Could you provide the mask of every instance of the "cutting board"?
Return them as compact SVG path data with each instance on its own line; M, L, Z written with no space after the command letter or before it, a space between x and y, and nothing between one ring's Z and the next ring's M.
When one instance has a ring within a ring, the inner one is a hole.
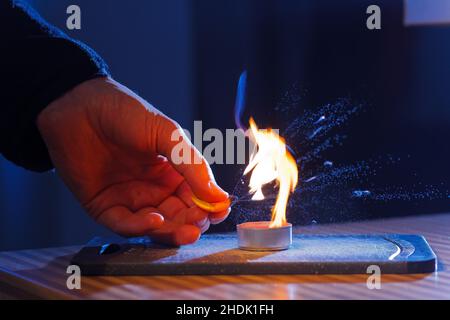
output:
M236 233L228 234L204 235L197 243L177 248L164 246L153 243L147 237L130 239L116 238L94 238L72 258L72 263L80 266L83 275L203 275L228 274L366 274L370 265L378 265L382 273L387 274L426 273L435 271L437 262L435 254L424 238L419 235L400 235L396 234L374 235L293 235L293 244L288 250L268 252L243 251L237 248Z

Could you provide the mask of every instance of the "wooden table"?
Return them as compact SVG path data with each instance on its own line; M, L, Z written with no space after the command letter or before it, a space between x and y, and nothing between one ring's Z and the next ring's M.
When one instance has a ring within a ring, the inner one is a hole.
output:
M303 233L409 233L421 234L426 237L438 257L439 263L438 271L431 274L393 275L382 275L381 290L369 290L366 285L368 275L276 275L254 276L247 275L237 276L218 275L214 276L133 276L113 277L109 276L91 277L82 277L81 290L69 290L66 286L66 269L72 255L79 250L79 246L8 252L0 253L0 298L48 298L71 299L420 299L450 299L450 214L432 215L342 224L326 225L298 228Z

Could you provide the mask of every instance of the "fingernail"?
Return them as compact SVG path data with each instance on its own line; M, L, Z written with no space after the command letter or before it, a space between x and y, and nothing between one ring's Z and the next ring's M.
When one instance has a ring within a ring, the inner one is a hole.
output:
M194 225L195 225L201 229L208 221L209 220L208 217L206 217L201 220L194 223Z
M228 208L225 215L219 218L212 218L214 217L210 216L210 223L214 225L217 224L218 224L224 221L229 215L231 211L231 210L232 209Z
M151 225L152 229L156 229L161 227L163 225L164 221L164 217L158 213L153 212L149 212L147 215L149 221L149 225Z
M200 228L201 230L202 235L204 233L209 229L210 225L210 221L207 219L206 223Z

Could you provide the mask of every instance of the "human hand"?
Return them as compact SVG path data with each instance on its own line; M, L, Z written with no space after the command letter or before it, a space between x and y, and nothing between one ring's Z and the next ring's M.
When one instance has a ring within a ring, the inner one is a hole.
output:
M192 201L192 195L208 202L221 202L227 200L228 196L216 183L208 164L186 137L178 124L163 114L130 90L109 78L98 78L82 83L46 107L38 116L37 125L46 144L56 170L69 188L91 216L97 221L122 236L140 236L147 235L158 242L174 245L182 245L195 242L210 225L223 221L229 214L230 208L218 213L209 213L196 206ZM178 130L186 147L200 162L175 164L171 157L172 148L180 141L171 141L172 132Z

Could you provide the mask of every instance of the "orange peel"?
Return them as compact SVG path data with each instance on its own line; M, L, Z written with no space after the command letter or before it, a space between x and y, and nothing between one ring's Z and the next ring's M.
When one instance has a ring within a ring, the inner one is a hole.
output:
M205 211L212 213L216 213L221 212L226 210L230 207L231 203L231 197L226 200L221 202L210 203L202 200L193 195L192 200L196 206L197 206Z

